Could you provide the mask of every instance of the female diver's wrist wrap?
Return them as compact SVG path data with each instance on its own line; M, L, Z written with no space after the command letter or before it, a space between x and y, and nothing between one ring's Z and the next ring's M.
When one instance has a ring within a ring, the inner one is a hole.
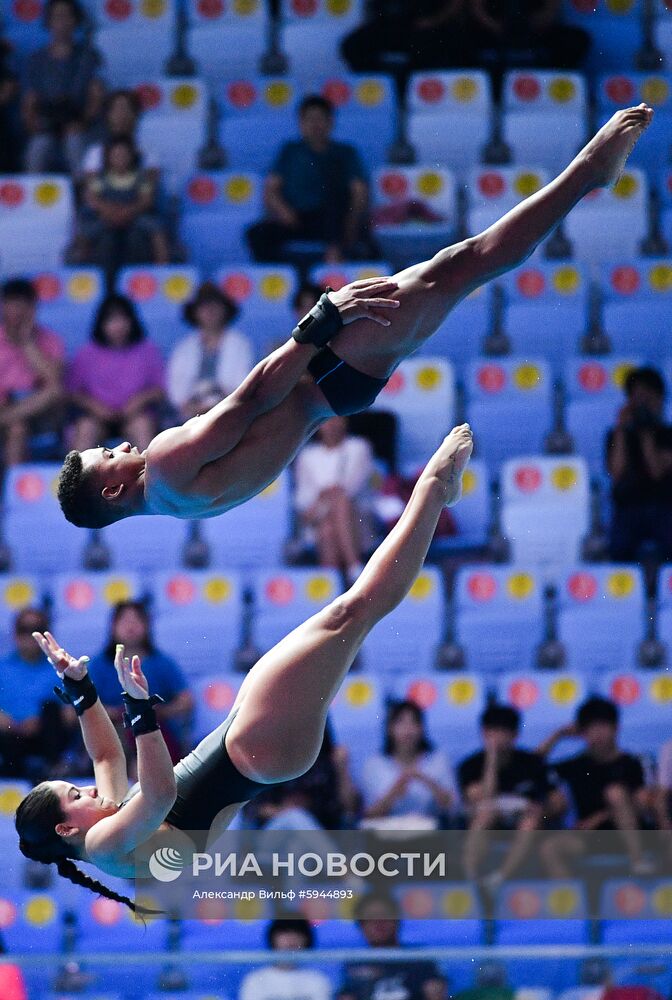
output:
M69 704L74 708L78 717L82 715L84 711L93 705L99 699L95 686L88 673L80 680L76 680L66 674L62 677L63 688L54 685L54 692L64 704Z
M135 698L123 691L122 696L126 709L123 715L123 724L125 728L130 728L134 737L156 731L159 727L154 707L158 703L163 703L164 699L160 695L154 694L146 698Z
M327 293L334 290L328 287L316 304L299 322L292 332L292 336L300 344L311 344L322 349L338 332L344 325L339 310L329 298Z

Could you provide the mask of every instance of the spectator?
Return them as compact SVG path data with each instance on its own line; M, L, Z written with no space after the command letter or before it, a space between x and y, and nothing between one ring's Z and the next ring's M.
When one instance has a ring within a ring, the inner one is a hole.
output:
M343 981L336 994L336 1000L412 1000L447 1000L447 985L436 964L430 960L415 960L404 963L381 960L365 957L361 960L345 964ZM391 896L382 893L373 892L358 900L355 910L355 918L368 946L374 948L399 948L400 916L398 906Z
M142 452L156 434L158 425L158 408L164 398L162 359L158 347L146 338L133 303L125 296L114 294L106 297L100 305L94 322L90 341L77 351L68 380L70 398L77 412L72 429L72 447L80 451L94 447L111 437L130 438Z
M664 561L672 561L672 428L663 422L665 387L662 377L655 369L644 367L630 371L624 385L626 400L619 413L617 425L608 432L606 447L607 468L611 480L612 518L610 536L610 555L615 561L632 561L638 558L640 547L644 542L655 542L659 558Z
M371 757L364 763L363 776L364 817L368 819L420 816L435 820L437 825L454 807L457 799L455 776L443 751L436 751L425 733L423 711L413 701L396 701L389 706L386 723L384 745L381 753Z
M23 100L23 118L29 138L26 154L26 170L34 174L63 167L63 163L71 174L77 174L83 154L85 129L99 114L103 98L103 85L97 76L100 55L87 44L76 39L77 30L83 25L84 15L77 0L48 0L45 16L50 38L49 43L32 54L28 61L26 89Z
M299 126L301 138L284 144L265 183L264 195L267 218L248 229L247 238L255 260L265 262L282 260L285 243L292 240L318 241L325 244L324 258L331 263L358 255L368 256L361 246L368 201L368 185L359 155L353 146L332 140L335 110L328 100L315 95L304 98L299 109Z
M42 632L50 626L41 609L29 607L19 612L14 621L14 649L0 661L0 773L4 777L30 777L37 781L47 777L61 766L58 762L78 728L76 716L72 710L63 706L54 693L54 673L32 636L33 631Z
M141 152L143 166L148 173L154 174L157 180L160 170L160 164L156 155L150 150L142 149L137 136L137 128L142 109L140 99L134 90L121 89L112 92L107 96L104 108L102 121L91 128L88 134L91 143L86 150L81 166L82 174L98 174L103 168L105 145L115 138L126 138L133 142Z
M316 544L320 565L337 568L343 571L349 584L355 581L362 570L363 542L361 527L365 498L373 470L373 457L371 447L366 439L347 435L347 419L335 415L320 426L317 435L317 443L311 443L302 449L295 463L295 505L301 516L301 523Z
M150 618L146 608L141 602L128 600L118 603L113 610L108 640L104 648L89 664L89 673L96 686L100 699L118 730L131 764L135 763L135 742L122 727L123 708L117 676L113 665L117 644L124 644L126 656L140 655L142 661L143 671L148 679L150 689L165 700L156 706L157 717L174 763L191 749L189 732L194 706L194 700L182 671L174 660L157 649L152 637Z
M551 789L544 760L540 755L515 746L520 728L520 715L516 709L508 705L494 704L486 708L480 718L483 749L463 760L458 769L458 779L469 822L463 859L467 879L475 879L488 842L486 831L499 828L517 831L510 849L499 868L488 874L483 881L490 890L495 889L518 868L527 853L531 837L544 818L544 804Z
M641 814L650 806L650 797L644 786L644 776L642 766L638 758L621 750L618 745L619 710L614 703L604 698L593 696L584 701L577 711L574 727L564 726L551 735L538 750L546 758L560 741L570 735L580 735L586 748L577 755L554 764L551 769L568 790L576 819L573 825L574 830L619 830L623 837L634 874L650 874L649 862L643 857L639 831ZM563 878L570 876L568 860L583 853L585 846L582 838L565 835L549 837L542 848L542 855L552 876ZM559 814L567 812L571 804L564 791L556 788L551 797L550 809Z
M667 832L672 831L672 740L668 740L661 747L658 756L656 782L653 792L653 812L655 816L658 828Z
M472 65L468 36L464 29L465 0L375 0L369 6L369 15L365 23L346 36L341 47L342 55L353 72L378 73L388 72L396 64L390 61L390 55L404 54L404 73L427 69L446 69L450 67Z
M140 154L132 140L126 137L118 137L108 141L104 148L102 169L98 174L87 175L84 186L83 199L88 212L82 216L78 241L72 256L96 264L105 270L109 289L112 288L116 274L121 266L144 263L165 264L169 259L169 247L165 232L154 210L156 197L156 177L141 166Z
M313 1000L331 1000L331 986L328 978L323 972L306 967L303 963L299 966L291 961L291 951L314 949L314 934L309 921L297 915L290 914L269 922L266 935L268 949L282 953L272 965L256 969L246 974L240 985L239 1000L292 1000L296 998L309 998Z
M17 132L15 114L16 101L18 94L18 82L17 77L10 64L10 60L12 49L11 45L5 38L0 38L0 174L13 173L19 170L19 159L18 155L19 143Z
M212 282L206 282L200 286L195 297L184 306L184 321L196 330L177 342L168 363L168 394L171 403L182 419L188 419L207 410L238 387L253 367L254 357L251 340L233 326L239 311L235 302Z
M0 430L4 443L4 462L8 467L26 460L29 450L29 436L49 432L56 436L54 429L60 425L60 406L63 394L62 373L64 346L58 335L36 323L37 292L31 282L19 277L5 282L1 290L2 320L0 327Z

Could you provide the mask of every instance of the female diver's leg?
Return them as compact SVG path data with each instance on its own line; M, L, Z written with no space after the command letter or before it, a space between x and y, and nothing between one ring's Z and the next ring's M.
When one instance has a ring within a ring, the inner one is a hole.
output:
M403 600L421 569L443 507L459 500L461 476L473 449L471 429L466 424L453 430L430 460L417 483L402 517L369 561L354 585L333 603L293 631L259 660L245 679L233 707L239 708L225 739L231 761L247 777L269 782L286 780L305 772L315 760L322 742L327 710L369 630Z

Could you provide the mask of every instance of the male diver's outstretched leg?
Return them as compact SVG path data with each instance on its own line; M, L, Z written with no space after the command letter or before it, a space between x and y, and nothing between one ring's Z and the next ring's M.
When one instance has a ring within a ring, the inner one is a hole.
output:
M328 707L370 629L404 599L422 567L443 507L459 500L461 476L473 449L471 429L465 424L453 430L427 464L398 523L372 556L354 585L334 602L292 632L259 660L245 679L235 703L240 709L228 732L225 745L234 764L246 776L269 782L285 780L302 773L313 763L321 746Z
M588 191L616 182L632 148L651 120L653 112L645 104L615 114L557 178L514 208L484 232L438 252L431 260L410 267L394 276L400 288L392 295L402 303L389 328L382 329L364 318L342 330L331 344L339 357L358 370L376 377L386 378L400 361L431 337L454 306L473 289L522 263Z

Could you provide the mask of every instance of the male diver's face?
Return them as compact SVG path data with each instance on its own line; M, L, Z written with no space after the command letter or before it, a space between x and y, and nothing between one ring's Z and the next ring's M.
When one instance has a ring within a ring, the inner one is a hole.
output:
M121 484L127 485L137 478L145 464L144 458L135 446L126 441L113 448L99 447L85 450L81 454L83 464L85 471L93 470L98 489L101 493L105 488L113 488Z

